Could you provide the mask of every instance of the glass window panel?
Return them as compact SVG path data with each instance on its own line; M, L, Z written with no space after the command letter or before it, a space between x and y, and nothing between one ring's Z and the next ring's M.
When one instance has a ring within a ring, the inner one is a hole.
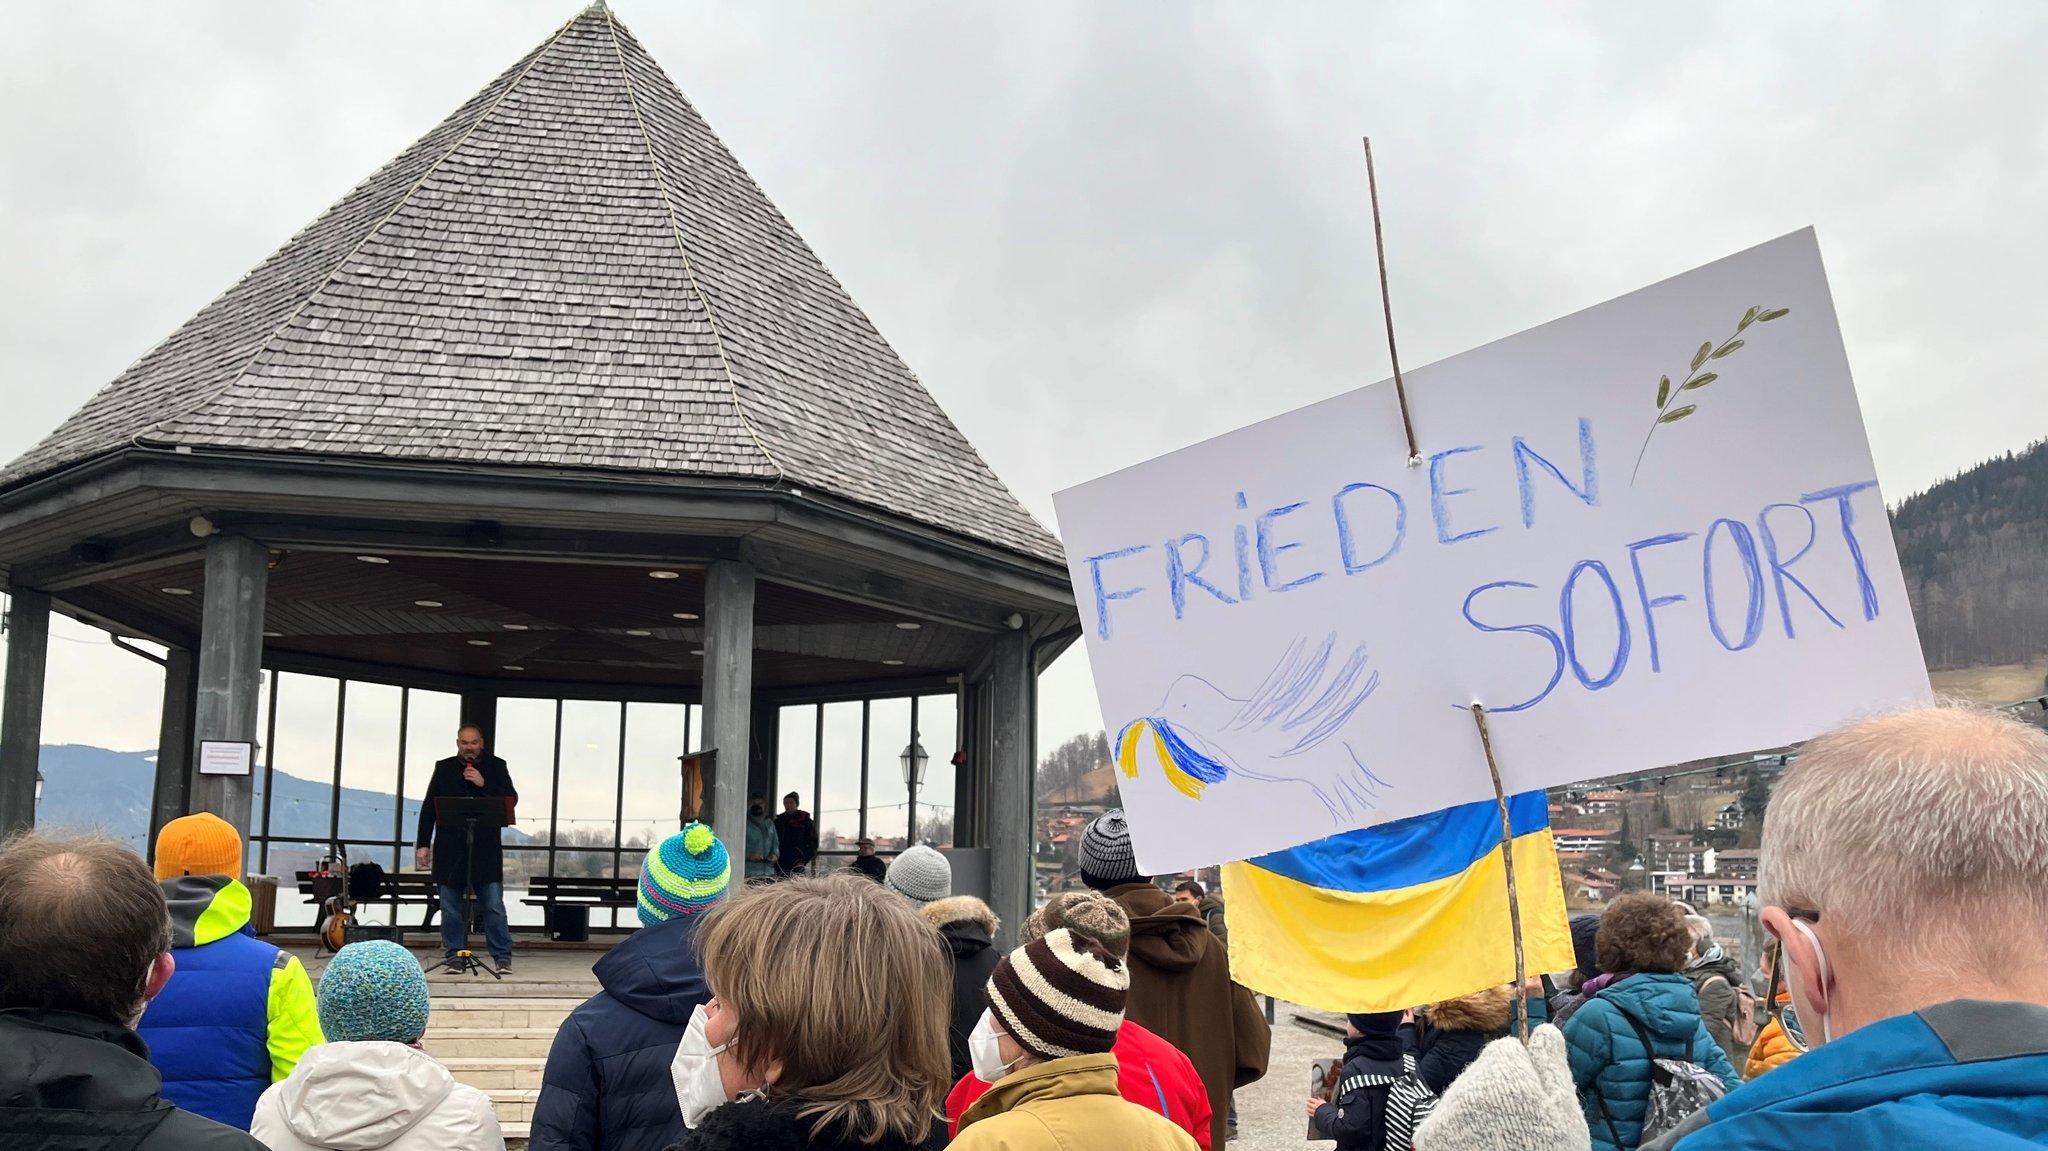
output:
M538 928L544 924L544 907L537 905L528 905L524 901L528 893L530 877L547 875L548 853L544 848L515 849L508 846L504 853L504 888L503 897L509 923L515 928L527 927ZM505 700L500 700L500 721L502 725Z
M766 800L770 814L781 809L780 796L796 790L806 801L815 801L819 705L784 705L778 709L778 761L772 796Z
M952 847L957 778L952 759L958 745L957 695L943 694L923 697L918 701L918 721L919 739L929 756L923 784L918 793L918 839L943 847Z
M908 822L908 790L900 762L902 754L910 742L910 701L906 698L873 700L870 715L867 821L868 834L875 838L878 853L892 854L904 848Z
M344 840L394 840L399 740L398 722L401 688L385 685L350 681L345 699L341 764L341 800L340 837ZM373 860L390 869L397 864L394 848L386 846L370 854L350 853L351 863Z
M506 760L518 797L515 827L506 831L502 839L508 846L515 843L546 844L552 801L552 775L555 750L556 701L550 699L500 698L497 707L497 729L491 752ZM546 872L544 863L536 874Z
M319 908L307 902L308 897L298 891L297 872L311 870L330 849L325 841L287 841L271 842L269 849L268 873L277 877L279 881L275 921L276 927L307 929L315 926Z
M435 763L456 753L456 734L461 724L459 695L413 688L408 697L405 748L404 793L406 797L406 817L401 837L410 845L416 842L419 823L419 811L431 779ZM414 870L412 851L404 850L401 856L402 869Z
M335 727L340 681L327 677L285 673L279 676L275 767L269 829L272 835L327 841L334 775ZM275 860L270 864L272 874L285 874Z
M679 829L682 790L679 757L685 752L686 732L692 745L698 740L702 720L695 705L635 702L627 705L626 767L623 812L620 834L626 857L623 871L636 876L639 860L649 846Z
M621 703L579 700L564 701L562 716L561 761L556 818L555 843L559 845L612 848L617 842L618 800ZM604 861L608 869L611 860L608 854Z
M852 701L825 704L824 779L821 795L813 796L805 789L799 789L803 808L812 812L819 822L821 855L838 852L851 856L860 833L862 806L860 760L861 703ZM781 801L778 795L774 810L781 811ZM827 859L826 870L835 864Z

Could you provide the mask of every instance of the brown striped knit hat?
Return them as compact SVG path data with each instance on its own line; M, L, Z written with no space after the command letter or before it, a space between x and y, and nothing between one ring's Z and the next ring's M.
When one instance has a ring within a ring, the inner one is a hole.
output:
M1029 1053L1046 1060L1110 1052L1122 1023L1129 980L1125 963L1094 940L1060 927L1012 952L998 963L987 985L988 1004L1012 1038Z

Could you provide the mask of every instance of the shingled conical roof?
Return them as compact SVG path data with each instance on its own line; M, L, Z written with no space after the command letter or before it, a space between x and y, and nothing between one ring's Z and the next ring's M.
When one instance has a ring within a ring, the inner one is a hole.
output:
M637 41L602 5L592 5L318 218L0 474L3 486L130 444L672 474L792 483L1042 559L1058 560L1060 546L999 481L826 268Z

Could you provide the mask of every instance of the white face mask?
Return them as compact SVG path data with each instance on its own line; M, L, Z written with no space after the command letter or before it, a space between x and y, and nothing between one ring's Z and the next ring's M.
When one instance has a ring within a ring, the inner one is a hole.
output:
M671 1073L683 1120L687 1128L695 1129L712 1110L728 1102L718 1063L718 1056L730 1046L730 1042L715 1047L709 1042L705 1006L700 1004L694 1010L672 1064Z
M1000 1049L1001 1033L995 1029L992 1012L986 1009L967 1039L974 1074L985 1083L993 1084L1009 1073L1015 1063L1023 1058L1006 1063L1002 1060Z

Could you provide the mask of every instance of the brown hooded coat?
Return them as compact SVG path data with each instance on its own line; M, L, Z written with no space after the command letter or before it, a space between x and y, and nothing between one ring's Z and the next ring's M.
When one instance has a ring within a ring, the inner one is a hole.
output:
M1206 1087L1212 1107L1212 1146L1221 1149L1225 1144L1231 1090L1259 1080L1265 1074L1270 1048L1270 1030L1250 991L1232 982L1224 943L1211 933L1197 908L1177 901L1147 882L1122 885L1107 892L1125 911L1131 920L1130 982L1125 1017L1167 1040L1187 1055Z

